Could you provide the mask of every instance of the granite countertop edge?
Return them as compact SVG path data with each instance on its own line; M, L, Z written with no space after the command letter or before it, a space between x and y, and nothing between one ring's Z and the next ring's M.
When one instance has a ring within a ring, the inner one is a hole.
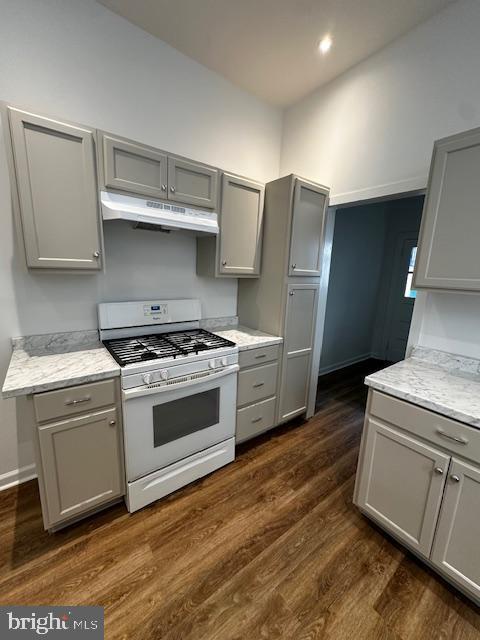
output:
M237 346L239 351L245 351L254 349L283 343L283 338L279 336L275 336L261 331L252 329L246 326L240 325L234 327L227 327L215 328L212 332L235 343Z
M439 414L450 418L476 428L480 429L480 417L472 415L468 413L460 411L446 405L431 401L425 398L398 388L393 385L370 380L368 376L365 380L366 385L377 391L383 392L394 397L411 403Z

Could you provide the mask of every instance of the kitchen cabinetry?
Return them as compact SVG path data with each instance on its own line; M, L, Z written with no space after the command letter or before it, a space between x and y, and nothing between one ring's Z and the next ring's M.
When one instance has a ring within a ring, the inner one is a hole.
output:
M117 384L113 379L35 395L33 399L36 421L37 463L45 528L57 528L109 504L124 495L123 447L121 412Z
M319 284L315 283L310 284L287 284L287 294L285 329L285 340L282 383L280 395L279 420L285 421L305 412L307 407L310 374L318 301Z
M478 239L480 235L480 215L478 204L480 189L478 177L480 173L480 128L437 141L434 147L427 193L425 202L413 285L415 289L427 288L453 290L480 291L480 253L478 249Z
M94 129L37 115L8 106L3 110L10 126L10 138L6 136L9 155L13 199L21 221L27 266L31 268L55 269L96 270L101 269L101 227L99 221L96 178Z
M325 216L329 193L327 188L290 175L267 184L265 192L264 235L261 276L257 279L239 281L238 312L240 323L285 338L279 374L276 425L304 413L309 417L316 388L316 377L311 372L319 367L316 345L317 337L317 314Z
M238 376L236 442L237 444L270 429L275 423L276 394L277 388L278 364L280 349L279 345L266 346L239 352L239 359L240 371Z
M432 560L435 565L459 584L466 590L474 593L480 599L480 555L478 551L478 542L480 538L480 469L457 459L453 458L450 468L432 553Z
M354 500L359 508L476 601L480 603L480 562L477 551L480 528L478 513L480 506L480 431L476 429L395 398L370 390L358 468Z
M144 197L152 197L195 206L205 209L213 209L217 207L218 169L197 162L170 155L156 148L104 132L99 132L99 183L101 188L118 189Z
M262 240L262 226L264 202L264 186L259 183L230 174L224 173L222 177L220 216L219 224L221 233L216 237L197 237L197 274L202 275L220 277L255 277L259 275L260 271Z

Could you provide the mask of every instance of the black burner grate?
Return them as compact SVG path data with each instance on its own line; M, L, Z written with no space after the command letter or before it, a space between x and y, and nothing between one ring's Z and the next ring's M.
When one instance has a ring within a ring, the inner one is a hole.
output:
M122 367L127 365L144 361L179 357L220 348L235 346L235 343L202 329L191 330L143 336L134 338L119 338L102 342L114 358Z

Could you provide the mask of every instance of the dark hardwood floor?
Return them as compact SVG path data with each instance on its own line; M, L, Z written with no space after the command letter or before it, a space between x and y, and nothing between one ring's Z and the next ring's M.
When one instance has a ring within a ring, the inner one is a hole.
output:
M358 513L352 504L353 484L366 395L362 382L364 375L380 366L372 361L320 378L316 416L308 422L296 421L239 448L237 461L210 476L131 516L119 505L54 535L43 532L36 482L0 493L0 604L98 604L105 607L106 638L189 640L256 640L261 638L373 640L480 639L480 613L476 607Z

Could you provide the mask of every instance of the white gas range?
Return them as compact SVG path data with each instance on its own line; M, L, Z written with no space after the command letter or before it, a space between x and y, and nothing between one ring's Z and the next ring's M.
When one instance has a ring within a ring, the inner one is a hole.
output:
M98 308L100 335L104 345L121 367L127 490L127 509L132 512L156 500L234 460L236 398L238 363L238 349L235 344L200 328L201 309L199 300L158 300L150 301L100 304Z

